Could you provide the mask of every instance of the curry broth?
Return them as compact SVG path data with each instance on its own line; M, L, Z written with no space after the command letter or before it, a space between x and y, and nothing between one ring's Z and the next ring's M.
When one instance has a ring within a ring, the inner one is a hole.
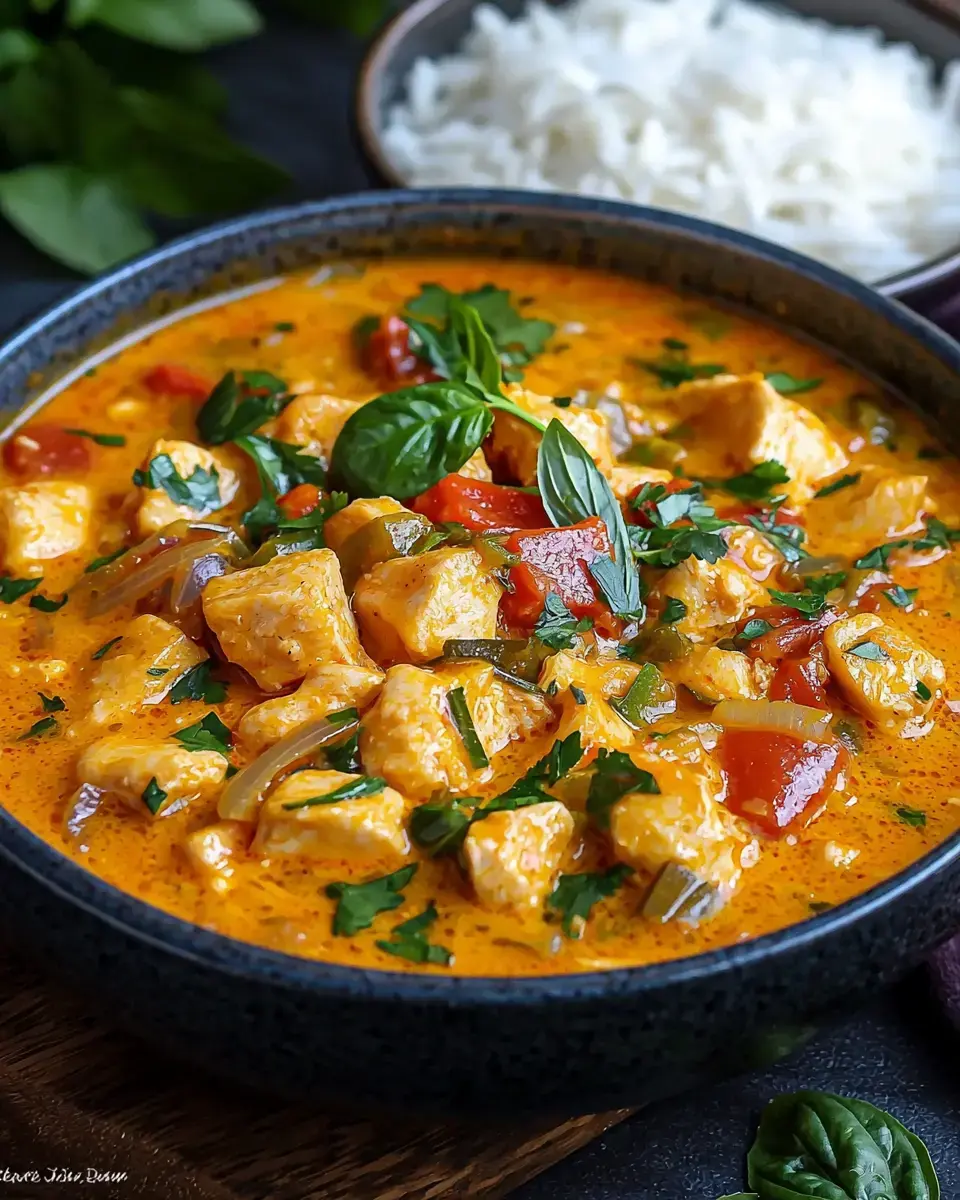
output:
M77 833L63 832L65 805L76 788L75 767L82 746L69 726L85 711L87 683L100 664L90 658L106 642L123 634L130 609L89 620L71 604L49 615L20 603L0 605L0 669L7 675L0 779L9 812L63 853L116 886L176 916L245 941L333 962L393 969L434 970L382 953L374 943L434 897L441 915L430 937L454 952L457 974L534 975L654 962L724 946L803 920L818 906L841 902L896 873L960 828L960 718L941 706L933 732L918 741L900 741L870 731L852 765L846 794L807 828L762 845L762 853L726 907L698 927L679 922L662 925L636 917L640 893L628 885L595 909L581 941L558 936L559 926L479 909L454 861L424 858L402 906L352 938L332 936L328 881L369 877L371 870L296 858L240 861L230 892L221 895L198 878L181 851L184 834L216 819L214 801L153 820L107 798ZM75 586L90 558L138 540L129 528L131 477L158 436L194 438L197 402L154 395L141 382L148 369L167 361L193 368L215 381L229 368L266 369L288 381L313 380L315 391L366 399L379 391L357 361L350 338L354 322L369 314L393 314L429 279L460 293L492 281L526 301L523 309L558 325L548 348L525 371L524 386L552 396L605 387L617 380L626 399L648 398L655 382L627 360L657 358L664 337L688 342L691 361L721 363L731 373L788 371L797 378L823 377L823 384L799 399L822 418L845 448L855 435L840 421L850 394L872 391L869 383L819 350L770 327L717 311L658 287L608 274L551 265L437 259L397 261L322 280L303 274L162 329L73 383L43 410L41 421L126 436L125 447L90 445L94 467L85 480L96 490L99 526L94 542L83 553L45 563L40 591L51 598ZM885 607L882 618L943 659L948 696L959 693L960 643L951 611L960 604L960 567L950 554L933 565L896 571L897 583L922 589L914 612ZM960 518L960 479L953 458L916 458L932 437L912 414L897 410L896 449L867 445L855 453L853 470L872 464L926 473L942 519L952 525ZM233 730L246 708L262 697L251 684L233 682L224 704L164 703L142 709L122 726L132 736L164 736L198 720L212 707ZM807 506L808 547L817 555L846 549L832 532L848 497L843 490ZM518 744L499 754L496 765L505 786L545 752L552 738ZM41 716L38 692L62 697L61 736L17 740ZM673 724L707 718L710 711L686 695ZM595 858L589 841L564 870L589 871ZM910 826L895 815L898 805L925 812L925 826ZM836 865L829 845L859 852L848 865ZM254 484L249 469L238 463L247 490ZM249 759L238 746L231 759L239 767ZM724 465L697 463L723 476ZM5 471L3 485L19 482Z

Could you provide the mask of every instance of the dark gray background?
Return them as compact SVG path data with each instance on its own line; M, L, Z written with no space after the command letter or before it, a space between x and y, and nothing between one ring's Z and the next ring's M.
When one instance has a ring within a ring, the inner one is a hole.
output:
M861 1097L888 1109L928 1142L941 1176L944 1200L960 1200L960 1038L943 1020L921 972L893 992L882 994L870 1010L847 1020L779 1068L691 1094L633 1118L513 1194L517 1200L707 1200L744 1187L743 1160L762 1106L778 1092L815 1088ZM274 21L263 39L219 51L211 61L231 90L231 121L235 133L257 150L283 163L296 181L283 200L319 197L363 189L374 184L356 149L351 127L352 85L363 47L352 37L319 32L292 22ZM8 331L80 282L67 270L51 263L5 229L0 229L0 329Z

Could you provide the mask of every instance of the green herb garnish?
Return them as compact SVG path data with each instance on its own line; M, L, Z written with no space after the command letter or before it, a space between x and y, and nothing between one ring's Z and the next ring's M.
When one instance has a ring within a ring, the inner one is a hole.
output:
M889 655L881 646L874 642L869 640L865 640L846 651L846 653L870 661L882 661L888 659Z
M127 547L120 547L114 551L94 559L85 568L85 573L92 573L115 561L127 552Z
M682 601L674 597L667 596L660 617L660 624L670 624L675 623L686 617L688 611L686 604Z
M267 421L278 415L292 398L283 380L266 371L229 371L217 384L199 411L197 417L197 429L204 441L215 445L238 439L253 432Z
M904 806L896 808L896 816L904 823L916 828L922 828L926 826L927 822L925 811Z
M159 787L156 777L153 777L149 782L143 792L141 797L145 805L152 815L156 815L159 811L167 799L168 794Z
M862 477L861 471L855 473L847 474L832 482L823 486L814 493L814 498L822 498L833 494L841 490L859 483Z
M751 618L745 624L743 630L736 634L733 640L739 644L746 644L760 637L769 632L774 628L772 624L765 619L755 618Z
M311 807L331 805L346 800L368 797L382 793L386 785L385 779L378 777L364 777L349 781L326 793L301 800L293 801L282 805L283 810L290 811Z
M20 735L17 740L25 740L37 736L54 733L58 731L58 723L55 717L51 716L47 716L38 720L24 733Z
M765 376L767 382L780 394L786 396L801 394L818 388L823 382L823 378L799 379L786 372L773 372Z
M429 942L425 932L437 921L438 913L432 901L422 913L394 927L389 940L380 940L376 942L377 947L385 952L395 956L404 958L415 963L448 966L453 960L452 952L443 947Z
M913 588L907 589L898 584L883 590L882 594L893 606L903 609L909 608L914 602L920 588Z
M722 481L714 480L708 481L707 486L719 488L745 501L766 500L770 498L775 487L789 483L790 477L782 463L774 459L769 459L756 465L749 471Z
M175 733L173 737L191 752L212 751L228 756L230 748L231 731L221 720L216 713L210 712L199 721Z
M41 577L33 579L20 579L9 576L2 576L0 580L0 602L7 604L12 603L35 589L41 581Z
M932 699L932 690L922 681L917 679L915 690L918 698L922 701L926 702Z
M59 696L48 696L41 692L38 692L43 711L47 713L51 713L65 710L66 706L64 700Z
M65 593L58 599L52 599L40 594L32 595L28 603L31 608L47 613L52 613L58 611L67 603L69 594Z
M332 922L333 933L338 936L352 936L358 932L369 927L380 913L396 909L405 901L401 891L410 883L417 871L419 865L414 863L404 867L391 874L370 880L362 884L353 884L346 882L334 882L327 885L325 895L338 901Z
M135 485L146 488L163 490L175 504L186 507L199 514L206 514L220 507L222 503L219 487L219 475L215 467L208 471L198 465L187 478L182 477L170 456L164 453L152 459L145 470L138 469L133 472L133 481Z
M170 702L176 704L190 700L201 700L209 704L220 704L226 699L227 689L226 683L211 679L212 664L208 661L204 661L191 668L175 682L168 695Z
M672 338L666 338L661 341L663 352L658 360L631 359L632 363L658 378L661 389L673 389L686 382L709 378L725 372L726 368L718 364L697 364L690 362L687 344Z
M447 692L447 703L452 720L462 740L472 767L476 769L481 769L489 766L489 759L478 734L462 687L457 687Z
M611 751L601 748L596 759L587 797L586 809L600 828L609 828L609 810L624 796L635 793L650 794L660 794L660 787L650 772L636 766L625 752Z
M64 431L70 434L89 439L98 445L106 447L121 447L126 445L126 438L122 435L97 433L81 429L71 428Z
M768 589L770 595L776 604L791 608L810 619L822 613L826 606L825 596L821 593L810 589L800 592L785 592L774 589Z
M580 938L587 920L596 904L616 893L628 877L634 873L632 867L620 863L603 872L575 874L561 874L553 891L546 900L547 907L561 914L561 927L569 938Z
M590 618L575 619L560 596L552 591L546 595L543 610L538 618L533 631L534 637L550 648L556 650L569 649L576 643L577 635L585 632L592 628L593 623Z
M101 659L115 646L122 641L122 634L109 640L91 654L91 659L97 661Z

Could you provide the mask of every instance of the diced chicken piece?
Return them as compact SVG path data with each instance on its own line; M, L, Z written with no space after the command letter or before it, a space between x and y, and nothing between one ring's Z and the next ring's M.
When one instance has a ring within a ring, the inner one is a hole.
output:
M379 698L364 718L359 745L366 771L383 777L406 796L426 800L437 788L462 793L493 776L493 766L479 771L472 769L461 737L450 716L446 697L453 688L462 687L479 738L490 760L509 743L541 734L553 721L553 711L543 698L520 690L498 679L489 663L471 662L430 671L404 664L392 667L387 673Z
M478 449L458 470L458 474L475 480L492 481L492 473L482 450Z
M734 816L722 804L725 789L722 771L706 756L698 767L692 767L642 751L634 751L630 757L637 766L652 773L660 789L659 794L636 793L623 797L610 810L610 833L616 857L641 871L655 873L670 862L680 863L727 895L734 890L744 868L756 861L758 844L743 831Z
M576 406L556 407L550 398L513 385L505 390L512 401L546 425L555 417L579 440L603 473L608 475L614 464L608 418L601 412ZM508 414L497 412L488 448L488 457L502 472L526 486L536 484L537 464L540 435L532 426Z
M760 659L751 659L741 652L713 647L698 650L675 664L669 664L664 667L665 674L673 681L684 685L700 699L712 704L728 699L761 699L765 697L774 673L774 668Z
M807 503L819 483L841 471L849 461L845 452L820 418L800 404L780 394L758 373L740 377L726 374L682 385L673 395L682 419L693 428L695 449L713 456L722 455L734 470L744 470L772 458L782 463L791 479L782 489L794 505Z
M423 663L439 657L447 639L496 637L498 606L503 590L476 550L469 548L443 548L418 555L398 558L379 563L356 583L354 605L365 648L380 663L410 662Z
M371 521L384 516L409 512L404 506L390 497L356 499L327 520L324 525L324 538L328 547L339 553L348 538Z
M263 565L211 580L203 592L203 613L227 658L245 669L265 692L277 691L304 678L312 668L330 662L369 665L358 640L356 625L345 592L336 554L327 548L276 557Z
M621 502L625 502L637 488L644 484L666 484L672 482L674 477L671 471L651 467L616 464L606 472L613 493Z
M863 551L883 542L917 533L924 528L924 514L936 512L936 505L927 494L928 476L864 471L862 480L855 488L838 493L837 518L831 525L831 536L843 541L849 552Z
M175 742L152 739L135 739L116 734L93 742L81 755L77 769L78 781L117 796L131 808L149 817L168 814L193 801L210 796L224 781L228 764L227 759L217 751L191 751Z
M931 729L930 711L941 696L946 677L942 662L899 630L887 625L874 613L843 617L827 628L824 638L828 667L833 679L850 705L889 734L907 738L920 736Z
M209 516L227 506L235 497L239 487L239 476L225 461L223 455L219 456L204 448L187 441L158 439L153 445L143 464L145 469L156 457L165 456L170 458L181 478L186 480L198 469L208 473L216 471L218 479L219 503L202 505L196 508L178 504L161 488L140 488L141 499L137 514L137 524L140 535L145 537L180 519L194 520Z
M95 726L104 727L121 720L141 707L160 703L181 676L208 658L207 653L192 641L177 627L152 614L142 614L132 620L123 633L120 641L104 655L89 688L93 701L88 718Z
M638 665L626 659L596 659L588 662L566 651L561 651L547 659L541 671L539 685L543 690L553 695L554 704L559 706L561 715L556 737L562 739L578 731L583 752L600 747L625 750L635 744L637 733L611 707L609 700L627 692L640 670Z
M237 733L252 750L258 751L276 742L307 722L350 707L364 711L375 699L385 678L378 668L330 662L311 671L296 691L290 695L268 700L249 709L240 722Z
M478 899L489 908L529 911L541 904L552 889L554 877L574 833L574 819L562 803L554 801L534 805L511 811L496 812L472 825L463 845L464 858Z
M297 855L321 860L378 861L403 857L410 849L404 825L406 804L402 795L389 786L373 795L313 805L303 803L315 797L323 797L338 789L362 780L364 776L329 770L305 770L291 775L276 788L261 807L254 848L257 853L265 855Z
M0 488L0 541L3 547L3 566L14 575L36 575L42 572L42 563L82 550L89 540L93 508L93 493L83 484L60 481L28 482L16 487Z
M686 614L673 625L678 631L691 636L701 635L705 630L741 620L751 608L770 603L769 593L742 567L727 556L712 564L693 556L665 572L657 588L658 595L678 599L686 606Z
M785 561L782 555L761 532L747 525L735 525L725 530L723 535L727 544L730 559L742 567L758 582L766 581Z
M278 439L301 447L307 452L321 458L325 463L329 462L333 446L346 421L363 406L361 402L325 394L307 394L299 396L284 408L274 424L275 435Z
M209 886L219 894L227 894L234 882L236 856L246 853L250 840L250 828L245 822L231 821L221 821L194 831L185 838L184 850L189 862Z

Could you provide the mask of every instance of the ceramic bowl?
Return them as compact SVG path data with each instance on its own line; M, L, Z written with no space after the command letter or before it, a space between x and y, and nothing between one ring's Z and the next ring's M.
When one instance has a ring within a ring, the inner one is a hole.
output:
M355 103L356 127L362 151L375 175L388 186L406 186L410 184L392 164L384 147L382 134L390 108L402 95L405 79L417 58L434 58L455 52L469 28L478 0L415 0L387 25L370 48L359 75ZM951 0L791 0L782 6L839 25L879 27L891 40L911 42L941 67L960 56L960 8ZM895 296L940 322L960 321L960 239L957 246L910 269L874 283L886 295ZM487 0L514 18L525 8L529 0ZM546 0L550 3L563 3L567 0Z
M909 968L960 926L960 834L891 880L809 921L757 939L683 960L602 973L534 978L472 978L356 969L300 959L244 944L183 922L111 887L58 852L0 808L1 936L19 943L93 997L97 1010L178 1056L252 1086L361 1109L390 1108L401 1112L574 1114L642 1104L691 1085L769 1060ZM301 265L409 254L481 254L492 260L520 257L606 268L712 298L821 342L922 407L935 431L946 435L960 410L960 346L896 302L791 252L707 223L632 206L529 193L440 191L376 193L258 214L193 235L101 278L33 323L0 350L0 398L8 414L42 398L93 352L210 296Z

